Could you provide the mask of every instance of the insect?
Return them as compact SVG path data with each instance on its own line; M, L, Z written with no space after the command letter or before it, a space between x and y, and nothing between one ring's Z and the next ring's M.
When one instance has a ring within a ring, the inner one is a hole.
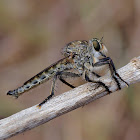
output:
M112 77L115 81L118 87L118 89L121 89L121 85L118 79L119 79L123 82L128 86L128 83L122 79L116 70L113 62L111 58L107 56L108 52L106 46L102 43L102 39L100 40L96 38L94 38L88 41L84 40L80 41L73 41L67 44L63 49L62 53L65 57L61 59L45 69L27 81L20 87L14 90L8 92L7 95L9 95L13 96L17 98L25 92L52 78L53 78L52 83L51 91L49 96L38 105L38 107L40 107L46 102L53 97L56 80L58 79L62 82L68 86L72 88L76 87L72 85L66 81L67 78L72 77L82 77L88 82L93 82L104 87L108 93L111 93L108 86L104 83L100 81L100 77L104 75L105 75L109 70ZM70 70L75 70L75 72L71 72ZM91 77L92 74L92 79Z

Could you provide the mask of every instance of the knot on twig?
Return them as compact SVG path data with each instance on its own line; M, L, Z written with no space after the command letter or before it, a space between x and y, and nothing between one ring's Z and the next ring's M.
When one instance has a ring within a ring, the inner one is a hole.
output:
M131 61L131 62L134 66L136 69L140 69L140 57L135 58L137 57L133 58Z

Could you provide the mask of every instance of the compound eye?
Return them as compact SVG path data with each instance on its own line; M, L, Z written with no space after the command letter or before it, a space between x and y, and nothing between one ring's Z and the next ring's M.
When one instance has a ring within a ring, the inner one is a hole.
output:
M93 46L97 52L98 51L100 50L100 45L98 41L96 40L94 40L93 42Z

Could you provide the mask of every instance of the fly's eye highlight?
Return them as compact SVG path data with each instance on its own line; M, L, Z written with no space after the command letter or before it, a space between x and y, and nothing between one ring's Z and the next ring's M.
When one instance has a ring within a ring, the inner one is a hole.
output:
M96 40L94 40L93 42L93 46L97 52L98 51L100 50L100 45L98 41Z

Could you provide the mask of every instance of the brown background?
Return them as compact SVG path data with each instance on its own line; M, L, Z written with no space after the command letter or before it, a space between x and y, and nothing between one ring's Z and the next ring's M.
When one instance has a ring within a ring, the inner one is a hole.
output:
M61 50L65 44L73 40L88 40L94 37L100 38L104 36L103 42L105 43L116 66L118 68L128 63L130 59L139 55L140 55L140 0L83 0L26 0L1 0L0 3L0 117L1 119L9 116L21 110L39 103L49 94L50 90L51 80L48 82L28 92L16 100L6 95L7 91L21 86L24 82L46 67L53 63L62 57ZM39 140L37 139L44 140L48 139L55 140L91 140L95 139L100 140L130 140L132 139L139 140L140 138L140 90L139 84L135 84L128 88L105 97L89 104L90 105L85 106L53 120L43 125L9 139L12 140L32 140L30 139ZM56 95L71 89L59 82L58 83L56 89ZM81 84L82 82L77 83Z

